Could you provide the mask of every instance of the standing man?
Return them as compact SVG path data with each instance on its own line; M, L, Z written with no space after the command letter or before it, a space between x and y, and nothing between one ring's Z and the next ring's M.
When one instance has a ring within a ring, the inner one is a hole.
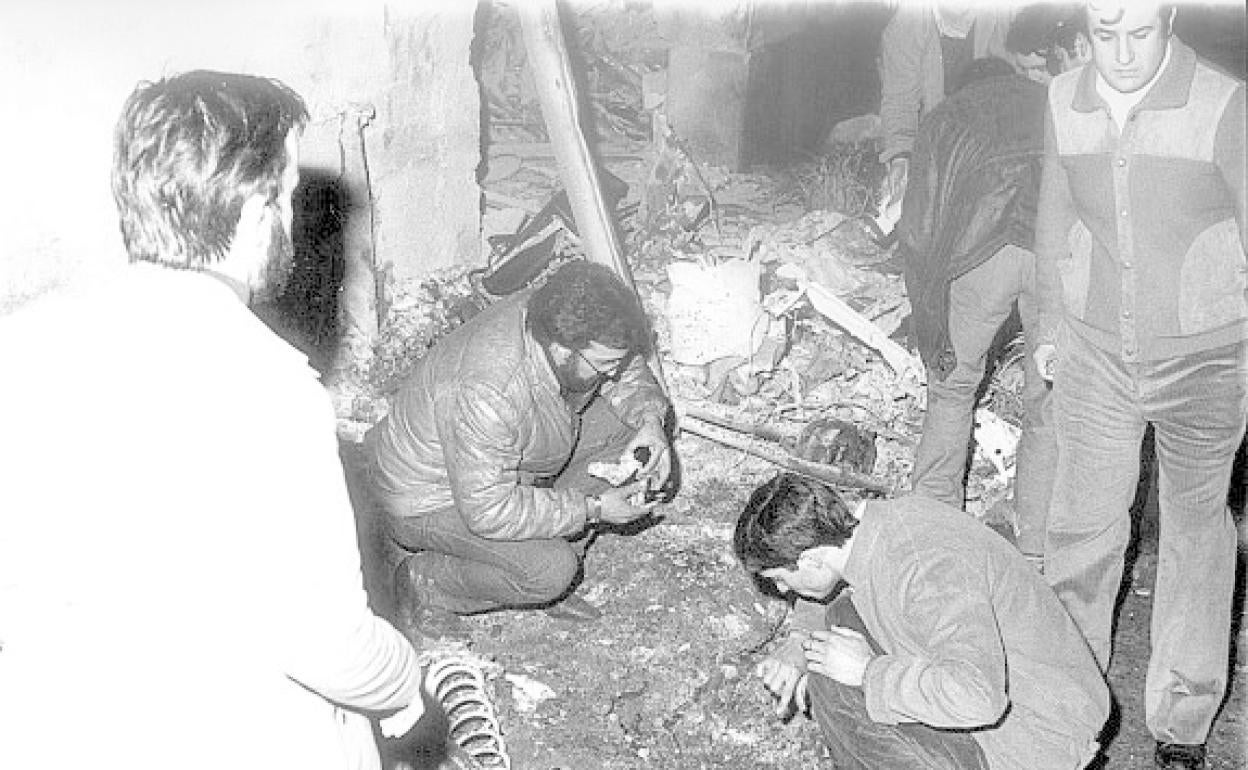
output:
M965 0L892 0L895 10L882 32L879 63L881 86L880 112L882 135L881 161L887 168L882 209L891 201L899 206L907 185L910 157L917 136L920 118L932 110L952 91L962 69L974 59L987 57L1010 58L1003 44L1014 10L1007 4L976 3Z
M653 505L637 498L666 485L672 462L664 421L670 406L644 361L651 347L649 326L634 293L606 267L578 259L562 266L538 289L502 299L434 345L393 398L390 413L367 434L365 442L377 496L399 557L394 589L398 623L407 632L432 636L457 634L457 616L496 609L548 605L550 615L571 620L593 620L601 611L580 597L567 595L580 570L580 557L568 540L599 524L624 524L645 516ZM645 458L627 484L612 488L586 474L590 461L634 462L639 453Z
M911 177L897 230L919 351L927 368L927 407L911 480L912 491L960 508L964 505L966 472L975 409L995 337L1017 307L1028 354L1024 360L1023 428L1017 456L1013 498L1019 549L1039 567L1042 556L1056 455L1048 386L1033 365L1039 323L1034 228L1043 159L1046 88L1014 72L1003 60L987 59L975 61L991 74L964 85L923 119L914 150ZM1067 68L1083 62L1078 52L1087 48L1081 35L1053 42L1056 54Z
M828 486L790 474L780 474L754 491L736 526L733 546L746 571L799 598L793 637L758 668L765 685L776 697L780 714L809 706L824 735L836 767L857 770L1079 770L1097 754L1097 735L1109 712L1108 691L1083 638L1041 576L999 536L953 508L919 496L860 503L853 512ZM823 619L823 603L845 582Z
M422 672L410 643L367 608L352 512L338 455L332 406L306 359L268 330L247 305L276 291L291 256L291 198L299 177L298 141L308 113L300 97L276 80L199 70L141 86L129 97L115 132L113 188L131 266L107 285L39 302L0 320L0 346L6 369L0 383L0 681L0 767L37 769L87 766L354 770L381 766L368 714L391 712L408 722L421 713Z
M1237 538L1227 502L1232 462L1248 421L1248 269L1245 254L1245 85L1207 65L1171 33L1175 6L1142 1L1094 0L1085 7L1094 64L1058 77L1051 84L1046 135L1046 160L1037 226L1044 345L1036 352L1040 371L1052 371L1060 456L1046 546L1045 574L1088 640L1103 671L1109 669L1114 608L1131 528L1129 510L1138 477L1141 437L1153 425L1159 469L1160 539L1151 631L1152 653L1145 686L1146 721L1157 742L1156 765L1165 768L1204 768L1206 738L1225 693Z

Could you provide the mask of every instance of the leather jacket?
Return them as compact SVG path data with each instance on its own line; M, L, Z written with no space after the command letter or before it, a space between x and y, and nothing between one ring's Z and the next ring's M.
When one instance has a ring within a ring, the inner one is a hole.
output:
M533 482L555 476L565 467L576 445L584 403L578 404L563 394L543 348L525 329L525 311L530 292L522 292L499 301L434 345L392 398L390 414L369 431L364 441L374 480L392 515L418 516L455 506L470 530L485 538L515 540L558 537L576 533L584 527L587 510L586 495L574 489L556 489ZM648 414L663 418L668 404L644 361L636 357L618 381L606 383L599 393L625 425L639 427Z
M954 94L923 119L910 164L909 179L898 229L900 251L904 261L905 281L912 308L912 326L921 357L934 376L941 380L957 365L948 332L950 282L981 264L1008 243L1032 250L1043 153L1046 88L1019 76L994 76L969 84Z

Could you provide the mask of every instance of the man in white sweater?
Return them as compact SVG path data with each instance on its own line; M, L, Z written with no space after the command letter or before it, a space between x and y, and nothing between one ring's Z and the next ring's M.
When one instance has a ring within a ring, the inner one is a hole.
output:
M337 452L332 407L305 358L267 329L247 305L276 287L290 256L291 199L298 180L298 138L308 115L301 99L283 84L257 77L200 71L139 86L126 103L115 137L113 186L131 266L108 285L44 300L0 320L0 425L0 768L86 767L338 770L381 766L369 715L410 723L422 713L422 673L410 643L366 606L353 517Z

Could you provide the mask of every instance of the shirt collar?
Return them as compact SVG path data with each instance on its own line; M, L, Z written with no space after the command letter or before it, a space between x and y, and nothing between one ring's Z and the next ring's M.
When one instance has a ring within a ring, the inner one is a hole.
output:
M875 519L870 513L870 505L868 501L862 500L856 512L859 522L854 531L850 549L850 553L846 561L842 576L843 580L851 586L859 585L862 578L866 576L870 558L870 553L878 536Z
M1139 103L1140 109L1171 109L1183 107L1187 103L1197 61L1196 53L1178 38L1171 35L1166 56L1153 81L1142 90L1144 94ZM1088 62L1081 71L1071 108L1080 112L1093 112L1107 105L1097 90L1097 81L1101 77L1093 62Z

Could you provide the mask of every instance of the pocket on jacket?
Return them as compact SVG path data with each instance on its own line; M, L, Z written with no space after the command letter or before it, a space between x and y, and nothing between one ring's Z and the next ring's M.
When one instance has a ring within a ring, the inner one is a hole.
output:
M1081 221L1076 221L1068 233L1068 248L1066 256L1057 260L1057 269L1060 277L1064 304L1068 313L1073 317L1081 320L1085 318L1089 289L1092 248L1092 234Z
M1178 311L1181 334L1194 334L1217 328L1234 321L1248 317L1248 265L1236 222L1232 217L1208 227L1197 236L1188 249L1181 267Z

